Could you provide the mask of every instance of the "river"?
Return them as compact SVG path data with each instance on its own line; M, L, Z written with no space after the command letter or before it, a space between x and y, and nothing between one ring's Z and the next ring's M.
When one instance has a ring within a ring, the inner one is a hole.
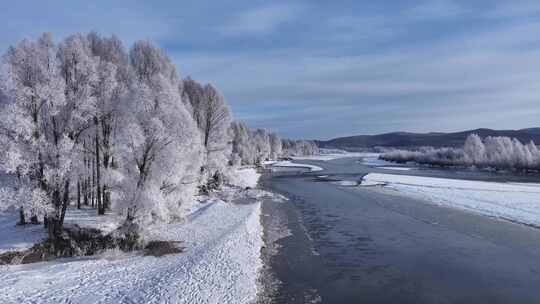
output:
M289 234L276 242L277 254L272 255L267 262L272 274L280 283L270 299L274 303L531 303L540 303L540 230L530 227L445 207L406 197L375 187L342 187L331 180L360 180L365 173L382 171L365 165L352 158L327 161L304 161L325 169L319 172L283 172L264 175L262 186L290 198L287 202L264 202L265 230L273 230L272 223L279 222L289 230ZM463 170L415 170L405 174L485 180L530 181L531 177L498 174ZM405 173L384 171L395 175ZM279 221L267 220L280 217Z

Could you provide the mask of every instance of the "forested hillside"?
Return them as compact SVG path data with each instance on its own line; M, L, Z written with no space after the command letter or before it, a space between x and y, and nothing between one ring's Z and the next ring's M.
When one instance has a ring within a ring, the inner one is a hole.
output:
M342 137L324 141L316 141L318 146L322 148L338 148L348 150L358 150L377 147L420 147L424 146L441 147L458 147L462 146L467 137L472 134L476 134L484 138L489 136L493 137L500 136L515 138L523 142L528 142L532 140L536 142L540 142L540 133L537 128L529 128L531 129L510 130L477 129L451 133L443 133L439 132L425 133L398 132L375 135L365 135Z

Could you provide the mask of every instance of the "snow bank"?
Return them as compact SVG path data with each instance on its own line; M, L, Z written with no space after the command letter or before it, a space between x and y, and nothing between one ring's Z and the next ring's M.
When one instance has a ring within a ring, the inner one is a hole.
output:
M364 177L362 184L386 184L386 186L397 190L401 193L451 207L463 209L487 215L506 219L530 225L540 226L540 184L530 183L506 183L463 180L386 174L370 173Z
M249 187L254 189L257 185L261 174L257 172L256 168L240 168L232 171L229 175L229 182L231 185L240 187L244 188Z
M403 171L409 171L414 169L410 167L379 167L377 168L386 170Z
M183 253L165 256L159 258L129 254L114 254L104 255L100 258L83 258L63 259L51 262L3 267L0 272L0 293L3 303L59 303L63 302L78 303L250 303L256 299L258 273L262 266L260 250L263 245L262 235L263 231L260 223L261 203L238 205L217 200L200 205L199 209L191 214L181 223L150 227L146 237L150 239L181 241L185 249Z
M272 163L272 167L291 168L303 168L308 169L313 172L314 171L321 171L324 169L323 168L313 165L297 163L294 163L290 161L279 161L273 164Z
M344 181L333 182L336 184L340 186L358 186L359 184L359 182L358 181L354 181L342 180Z

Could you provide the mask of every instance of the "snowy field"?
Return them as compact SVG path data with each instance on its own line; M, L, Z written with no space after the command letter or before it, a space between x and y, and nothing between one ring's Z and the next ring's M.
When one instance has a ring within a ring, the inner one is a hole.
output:
M184 252L160 257L144 256L141 252L125 253L118 250L107 251L97 256L71 258L25 265L0 266L0 303L254 303L259 291L258 277L262 267L261 250L263 243L263 228L260 221L261 200L272 194L258 189L243 191L233 187L225 187L223 192L233 198L245 197L240 204L228 202L218 193L212 197L202 197L200 202L194 202L180 222L150 226L142 235L146 240L179 241ZM46 236L41 225L20 227L15 226L16 216L0 216L0 251L28 248ZM114 229L121 219L113 214L97 217L94 209L70 209L66 216L66 224L73 222L81 223L80 218L88 220L82 225L108 230ZM235 186L246 187L256 187L259 176L255 169L246 168L236 172Z
M28 224L23 226L16 225L19 219L17 212L5 212L0 214L0 253L8 251L29 249L35 244L43 240L47 237L43 224L33 225ZM101 230L105 234L110 233L121 225L124 218L108 211L105 215L97 216L97 210L83 205L81 209L77 209L73 207L67 209L65 220L65 226L76 224L81 227L88 228L93 228Z
M67 259L26 265L4 266L0 269L0 297L3 303L249 303L256 300L258 271L262 266L259 249L263 246L262 227L259 220L261 204L235 205L218 200L205 203L182 223L152 227L147 235L148 239L171 240L181 240L186 252L160 257L143 256L112 251L96 257Z
M466 210L535 226L540 226L540 184L530 183L507 183L475 181L452 179L399 175L371 173L364 177L363 185L373 185L380 184L406 195L427 200L442 205Z
M67 210L65 220L65 225L67 226L75 224L81 227L86 228L92 228L101 230L103 234L107 234L113 231L119 227L124 221L124 217L116 214L112 212L108 211L103 215L97 215L96 209L83 205L80 210L73 207Z

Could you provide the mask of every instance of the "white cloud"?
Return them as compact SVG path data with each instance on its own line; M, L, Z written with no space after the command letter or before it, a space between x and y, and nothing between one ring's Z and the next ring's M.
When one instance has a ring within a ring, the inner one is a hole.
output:
M452 0L424 0L422 3L410 9L403 12L404 16L416 19L437 19L452 18L466 13L466 10L459 4Z
M87 32L95 30L104 35L116 34L120 38L128 45L139 39L149 39L157 41L171 34L172 27L161 16L154 14L148 14L145 9L134 3L128 5L119 1L106 3L67 1L58 4L61 8L56 7L45 1L37 1L32 3L11 3L8 10L0 10L0 18L9 26L7 30L0 30L0 52L4 51L9 45L15 44L23 38L36 38L43 32L52 32L57 41L66 36L75 32Z
M227 35L235 35L264 34L272 32L281 25L290 21L297 17L302 11L302 7L297 5L274 4L246 10L231 18L228 23L219 28L218 31Z
M540 58L538 43L540 4L538 0L471 2L460 0L420 0L406 3L407 10L395 3L372 2L368 5L360 1L348 7L327 3L307 2L303 5L257 1L227 3L202 1L192 5L179 4L173 5L133 4L128 1L111 4L104 10L105 4L65 2L56 6L39 2L33 3L31 11L25 4L13 2L6 11L0 11L0 19L6 20L6 28L0 34L0 47L4 48L27 36L35 36L44 30L54 32L57 39L68 33L96 29L104 34L115 33L127 43L147 38L161 44L175 61L182 76L190 75L202 81L215 83L230 101L234 111L251 122L260 122L259 126L283 129L284 134L320 131L303 125L302 121L324 120L328 124L327 133L385 131L393 129L422 130L489 126L490 121L502 121L505 115L513 119L503 121L521 126L534 125L538 118L526 113L537 113L540 88L536 84L540 78L540 71L536 68ZM348 123L365 129L350 129Z
M535 33L540 29L540 24L524 21L456 35L428 44L403 46L393 49L388 48L369 54L337 55L333 52L310 54L304 46L287 50L277 49L254 53L250 52L231 55L220 54L216 55L196 53L178 55L180 66L188 66L198 79L216 82L223 90L235 109L255 108L264 106L265 110L255 115L245 112L240 116L254 125L275 128L285 134L306 134L316 137L306 123L298 126L298 121L317 121L329 125L324 136L331 137L353 127L347 133L366 133L397 130L424 131L441 131L480 127L516 128L536 125L536 118L529 113L538 113L537 99L540 94L540 86L536 85L540 75L535 63L540 61L540 49L523 46L534 42ZM346 26L355 20L346 20L344 24L337 22L335 26ZM294 127L286 121L295 120ZM275 115L286 110L287 114ZM504 120L505 115L512 120Z

